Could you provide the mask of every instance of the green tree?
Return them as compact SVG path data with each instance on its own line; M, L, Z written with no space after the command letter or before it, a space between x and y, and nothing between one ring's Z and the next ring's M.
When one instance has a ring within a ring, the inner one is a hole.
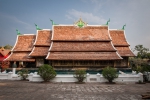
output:
M147 57L147 54L149 50L148 48L143 47L143 45L136 45L134 49L137 51L137 56L138 58L142 58L143 59Z
M21 69L17 74L21 76L22 80L26 80L26 79L28 76L29 71L26 69Z
M8 49L10 50L14 47L8 44L4 46L4 49Z
M74 73L74 79L75 77L78 81L79 82L83 82L86 77L86 71L84 70L76 70Z
M147 53L147 57L150 61L150 53Z
M47 82L54 78L56 75L56 73L52 66L48 65L49 64L45 64L41 66L40 67L38 70L38 74L42 77L45 82Z
M112 81L116 78L118 78L117 70L113 68L108 66L109 67L105 67L102 72L103 77L108 80L108 82L112 83Z

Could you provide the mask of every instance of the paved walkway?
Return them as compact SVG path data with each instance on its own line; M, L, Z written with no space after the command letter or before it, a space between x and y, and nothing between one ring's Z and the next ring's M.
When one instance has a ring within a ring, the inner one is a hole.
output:
M97 83L88 83L84 84L66 83L33 83L26 81L16 81L0 80L0 100L142 100L141 98L141 94L145 93L149 91L150 91L150 83L145 84L125 83L120 83L109 85L111 84Z

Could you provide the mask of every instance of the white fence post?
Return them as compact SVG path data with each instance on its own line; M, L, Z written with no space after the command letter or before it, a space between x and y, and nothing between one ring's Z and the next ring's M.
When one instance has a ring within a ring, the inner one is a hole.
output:
M87 73L86 81L89 82L90 82L90 75L91 74Z
M97 73L97 82L100 82L100 75L101 74Z

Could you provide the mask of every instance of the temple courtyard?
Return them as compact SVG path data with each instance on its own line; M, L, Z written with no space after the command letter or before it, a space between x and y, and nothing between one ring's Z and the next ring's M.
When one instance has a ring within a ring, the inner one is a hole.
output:
M16 81L4 80L0 80L0 100L142 100L141 94L145 94L146 92L150 92L150 83L143 84L127 83L105 84L107 83L88 83L84 84L68 83L49 83L51 82L45 83L35 83L27 81Z

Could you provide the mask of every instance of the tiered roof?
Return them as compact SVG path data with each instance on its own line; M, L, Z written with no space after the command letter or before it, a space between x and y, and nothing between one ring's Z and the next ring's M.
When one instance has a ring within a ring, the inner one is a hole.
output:
M117 51L122 57L126 57L135 56L131 50L130 50L129 46L130 46L126 39L125 35L124 30L109 30L111 38L112 38L112 42L113 44L117 50Z
M37 32L36 39L34 45L34 49L33 47L31 54L30 52L29 56L36 57L46 57L48 53L48 52L51 42L52 31L50 30L38 30Z
M64 26L58 25L56 26L57 25L53 26L53 36L52 40L55 41L109 41L111 40L108 33L108 26L87 26L83 28L79 28L72 25L73 26Z
M29 57L46 57L47 60L121 60L123 56L124 57L127 57L134 56L134 55L130 49L129 46L128 42L126 40L124 30L109 30L108 26L106 25L101 26L99 25L84 25L87 23L83 23L81 19L77 22L77 25L53 25L53 29L51 30L37 30L37 34L35 35L18 35L16 43L13 49L11 55L5 60L14 61L35 61L35 59Z
M31 58L28 57L28 56L31 51L33 47L33 44L35 40L35 35L31 34L28 34L24 35L19 35L17 36L17 40L15 45L13 49L12 48L12 52L11 55L7 58L6 59L6 60L11 61L35 61L35 59Z
M117 53L115 48L114 47L111 42L111 38L110 38L108 30L108 26L87 26L83 28L81 28L71 25L73 26L66 26L56 25L54 26L53 27L53 32L52 41L53 41L50 49L49 54L46 59L51 60L115 60L122 59Z

